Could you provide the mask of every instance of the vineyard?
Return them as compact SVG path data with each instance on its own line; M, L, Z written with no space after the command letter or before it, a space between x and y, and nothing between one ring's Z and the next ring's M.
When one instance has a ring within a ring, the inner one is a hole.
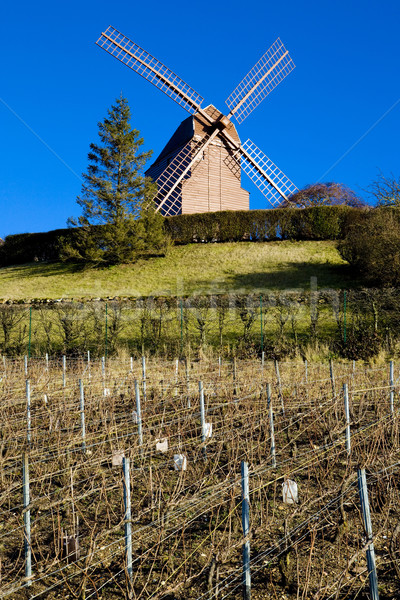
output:
M70 357L82 355L89 351L93 357L114 356L125 352L138 358L143 354L172 359L177 357L200 358L212 354L226 358L259 358L264 351L266 358L277 359L299 356L310 359L316 356L323 360L333 356L358 360L368 360L382 352L394 356L400 352L400 338L399 289L338 290L320 289L316 278L311 278L309 291L289 290L259 294L195 295L184 297L157 297L84 301L42 301L30 304L0 304L0 352L9 356L60 356L64 354Z
M365 556L374 544L378 587L381 600L400 597L400 478L398 368L392 364L370 367L360 362L309 363L301 361L231 360L165 360L124 358L92 359L86 354L79 358L0 358L0 598L155 599L216 599L250 597L254 599L369 599L372 563ZM373 538L365 530L356 469L365 469Z

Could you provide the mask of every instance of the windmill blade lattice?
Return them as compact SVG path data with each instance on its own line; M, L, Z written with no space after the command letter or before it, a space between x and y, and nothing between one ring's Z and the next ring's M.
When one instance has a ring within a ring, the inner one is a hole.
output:
M239 137L230 119L233 115L240 124L262 101L295 67L291 57L279 38L274 43L239 84L226 101L231 113L226 117L212 105L202 109L203 97L157 59L110 25L97 41L99 46L154 85L193 115L192 136L188 143L187 138L172 149L167 145L169 157L162 154L161 165L152 165L147 171L157 184L158 190L154 199L155 209L166 216L194 211L193 198L198 199L204 210L222 210L223 202L230 210L249 209L248 192L240 187L240 167L252 180L272 206L289 198L298 189L259 148L248 139L241 147ZM205 155L204 150L215 140L214 146L221 148L223 153L207 153L208 169L196 169ZM202 178L195 194L191 193L190 183L182 184L191 178L196 171L196 179ZM220 186L210 185L210 173L219 173ZM222 180L229 194L222 200ZM195 124L196 119L200 127L200 134L195 134ZM177 128L177 141L181 134ZM209 198L206 205L203 196ZM202 195L197 191L202 189Z
M201 161L201 150L207 146L211 136L208 135L194 143L192 140L188 142L156 180L157 188L157 193L154 199L157 206L156 211L161 211L164 216L171 216L179 213L181 206L180 191L179 186L185 178L192 178L196 168Z
M290 196L299 190L280 169L251 141L247 140L241 147L240 151L241 157L241 165L244 172L248 175L263 194L271 205L275 206L283 200L288 200Z
M287 50L279 38L278 38L239 84L227 99L226 102L230 110L230 115L234 115L239 124L242 122L282 80L295 68L295 66Z
M152 83L190 113L193 114L200 109L203 99L198 93L172 71L150 54L110 25L97 41L97 45L104 49L127 66Z

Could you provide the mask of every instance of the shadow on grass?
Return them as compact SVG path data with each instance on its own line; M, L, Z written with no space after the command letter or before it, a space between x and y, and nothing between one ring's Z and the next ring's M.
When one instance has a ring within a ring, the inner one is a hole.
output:
M19 265L15 265L4 267L0 271L0 272L4 270L10 278L21 279L21 278L42 277L50 277L59 275L63 275L81 273L89 269L79 264L56 262L52 263L34 262Z
M267 288L284 290L285 289L299 289L309 290L311 286L311 278L316 278L316 284L318 288L344 289L357 287L361 284L354 276L351 266L344 265L312 264L305 262L303 263L290 263L282 264L281 268L267 273L257 272L259 273L239 274L233 275L230 279L230 283L236 287L259 289Z
M265 272L254 272L239 274L227 274L225 278L226 290L224 290L224 282L220 279L214 283L219 292L241 290L245 290L249 292L253 290L302 290L309 291L311 286L311 278L316 278L317 289L351 289L366 285L355 276L352 268L348 265L311 264L307 262L300 263L294 262L292 263L282 263L278 269ZM213 281L198 280L200 281L191 280L191 288L197 286L204 289L213 285Z
M231 272L208 279L191 276L180 278L176 272L177 283L170 278L167 283L163 281L159 282L161 295L173 295L178 294L178 284L184 287L179 291L189 295L200 293L210 294L217 293L249 293L253 291L288 290L309 291L311 287L311 278L316 278L317 289L352 289L360 287L366 287L364 282L356 276L349 265L333 265L329 263L311 263L305 262L281 262L275 269L270 269L266 272L260 271L244 273L237 273ZM91 269L78 264L55 262L51 263L30 263L6 267L0 270L5 272L10 280L21 280L39 277L51 277L82 274L88 271L92 271L94 280L100 269ZM155 290L151 295L159 295ZM164 288L168 285L168 293ZM253 267L249 264L249 271ZM122 272L119 277L123 278ZM144 296L148 295L144 292Z

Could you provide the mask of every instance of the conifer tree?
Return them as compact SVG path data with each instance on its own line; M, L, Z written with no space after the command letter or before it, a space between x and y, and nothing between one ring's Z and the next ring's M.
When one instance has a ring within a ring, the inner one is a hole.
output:
M68 224L76 229L69 241L64 241L61 254L64 259L94 264L114 264L132 262L142 254L163 253L166 247L166 241L163 229L163 217L155 212L151 201L155 194L155 184L143 175L144 166L153 152L140 150L143 143L139 130L131 129L130 120L131 115L127 100L121 96L108 111L105 121L98 123L100 144L90 144L88 172L83 175L84 182L77 202L83 212L79 218L69 218Z

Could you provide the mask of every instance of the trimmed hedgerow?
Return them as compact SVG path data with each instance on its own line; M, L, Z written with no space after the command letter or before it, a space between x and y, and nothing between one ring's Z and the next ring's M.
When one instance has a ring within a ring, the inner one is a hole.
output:
M10 235L5 238L4 243L0 248L0 266L7 266L13 264L21 264L36 261L42 261L57 260L59 257L59 242L61 238L73 235L73 229L58 229L45 232Z
M225 242L248 240L252 241L295 240L328 240L341 239L345 235L350 224L358 219L360 214L368 211L344 206L321 206L303 209L284 209L241 211L229 211L183 215L165 218L165 228L174 242L184 244L200 241L208 242L212 241Z
M334 240L344 238L350 228L368 216L368 209L359 209L346 206L321 206L302 209L289 208L268 210L228 211L180 215L166 218L165 223L166 232L174 243L185 244L196 242L233 242L248 241L261 242L279 240ZM28 263L36 260L41 261L59 260L60 256L60 238L67 239L73 237L75 229L59 229L41 233L29 233L7 236L0 250L0 266Z

